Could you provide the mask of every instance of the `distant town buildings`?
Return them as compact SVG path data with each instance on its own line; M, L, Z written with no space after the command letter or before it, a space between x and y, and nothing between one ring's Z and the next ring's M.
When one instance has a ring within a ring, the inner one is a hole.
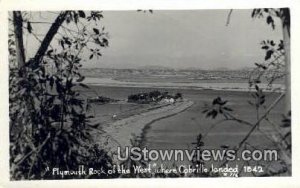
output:
M251 74L255 74L252 69L234 70L200 70L194 69L190 70L190 69L185 70L165 69L121 69L99 68L94 68L92 69L83 69L82 74L90 77L107 78L111 78L116 80L142 82L146 80L156 81L177 82L193 82L211 80L233 80L239 82L244 82L248 80ZM265 77L271 76L275 71L270 70L267 72L265 72ZM284 71L275 70L279 76L284 74Z

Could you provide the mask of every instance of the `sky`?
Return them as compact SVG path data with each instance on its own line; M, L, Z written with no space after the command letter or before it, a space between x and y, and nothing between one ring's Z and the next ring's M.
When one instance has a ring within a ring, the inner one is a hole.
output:
M83 64L85 68L137 68L153 66L161 66L179 69L186 68L209 69L239 69L247 67L253 67L254 63L263 61L264 57L264 52L260 47L260 41L267 39L271 39L275 41L282 39L281 27L279 22L276 23L277 26L275 30L266 24L265 19L255 19L251 18L251 10L233 10L230 19L230 23L226 27L226 23L229 10L154 10L153 14L134 11L103 11L104 18L100 24L109 32L109 47L102 50L103 56L98 59L88 60L88 54L83 55L87 62ZM28 38L26 44L28 56L32 55L36 51L38 43L32 38Z

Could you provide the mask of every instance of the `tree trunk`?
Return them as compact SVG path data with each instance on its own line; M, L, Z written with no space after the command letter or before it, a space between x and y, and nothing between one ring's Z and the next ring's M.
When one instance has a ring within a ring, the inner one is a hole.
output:
M287 114L291 109L291 70L290 53L290 38L288 35L288 31L286 27L283 31L284 41L285 57L286 71L285 69L286 74L285 81L286 90L285 105L285 114Z
M23 69L25 64L25 56L23 40L23 20L22 15L20 11L13 11L13 16L14 32L15 36L16 54L16 59L17 65L19 70Z
M285 71L286 75L285 80L286 93L285 100L285 114L287 114L290 110L291 112L291 66L290 47L290 16L289 9L285 8L282 12L283 12L282 19L281 17L283 28L283 36L285 55L285 65L286 69Z
M291 113L291 66L290 45L290 13L288 8L283 8L282 10L282 14L281 18L283 31L283 39L285 55L285 75L286 73L285 80L285 107L284 112L286 116L290 111ZM291 174L291 153L287 152L284 145L280 150L282 159L286 164L288 168L288 173ZM291 140L288 141L286 140L290 145L291 141ZM291 127L290 126L288 132L290 132ZM281 145L278 147L282 147Z

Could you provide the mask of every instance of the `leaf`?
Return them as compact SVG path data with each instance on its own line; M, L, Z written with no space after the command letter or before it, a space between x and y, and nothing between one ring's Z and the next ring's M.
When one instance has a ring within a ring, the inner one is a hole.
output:
M254 103L248 100L247 102L252 106L254 105Z
M86 17L85 13L83 12L85 11L78 11L79 17L84 18Z
M284 49L284 47L283 40L280 40L280 43L278 45L278 49L277 50L279 51Z
M72 43L71 43L69 38L67 37L63 37L63 39L64 43L68 45L69 46L71 46Z
M72 43L68 40L65 40L65 43L70 46L71 46Z
M79 83L80 86L84 88L87 88L88 90L89 86L85 85L87 84Z
M254 17L256 13L256 9L255 8L252 12L251 17L253 18Z
M213 105L218 104L220 104L221 99L222 98L218 97L214 99L212 103Z
M224 149L228 149L230 147L228 145L224 144L220 146L220 147Z
M89 57L89 59L92 59L93 58L93 54L92 53Z
M262 98L260 100L260 105L264 104L265 100L266 99Z
M271 24L272 28L275 29L275 26L273 18L269 15L266 20L267 24Z
M212 113L213 112L208 112L206 115L206 117L210 117Z
M105 38L103 38L102 41L105 46L108 46L108 40Z
M208 112L208 109L206 109L201 112L204 113Z
M98 35L100 33L98 29L94 28L93 27L93 31Z
M222 106L226 104L228 101L224 101L219 97L218 97L214 99L212 103L214 105L216 105L217 104Z
M266 52L265 61L266 61L271 58L271 57L274 52L273 50L269 50Z
M259 68L263 68L261 69L265 70L268 68L266 66L258 63L255 63L255 65Z
M279 126L284 127L290 127L291 125L291 120L292 119L286 118L282 120L282 124Z
M53 50L52 49L47 52L47 56L51 56L51 53L53 53Z
M212 118L215 119L218 114L219 113L215 110L213 110L212 113Z
M30 22L27 22L27 29L29 33L32 33L32 29L33 30Z
M82 82L85 78L86 77L82 76L76 80L78 82Z
M63 49L65 49L64 45L64 41L62 40L61 39L60 43Z

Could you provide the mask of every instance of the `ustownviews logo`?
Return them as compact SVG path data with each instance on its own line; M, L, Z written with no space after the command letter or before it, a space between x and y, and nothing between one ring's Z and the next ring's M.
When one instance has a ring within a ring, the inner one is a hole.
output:
M142 148L138 147L126 147L123 151L119 146L117 149L117 156L119 160L124 161L130 159L136 161L142 160L147 161L155 161L159 160L164 161L172 161L170 160L179 161L183 161L187 160L190 161L194 160L213 161L221 161L225 160L230 161L240 160L247 161L278 161L278 151L273 149L263 150L243 150L239 152L233 149L195 149L191 150L183 149L168 149L164 150L160 149L156 150L157 149L149 149L146 147Z

